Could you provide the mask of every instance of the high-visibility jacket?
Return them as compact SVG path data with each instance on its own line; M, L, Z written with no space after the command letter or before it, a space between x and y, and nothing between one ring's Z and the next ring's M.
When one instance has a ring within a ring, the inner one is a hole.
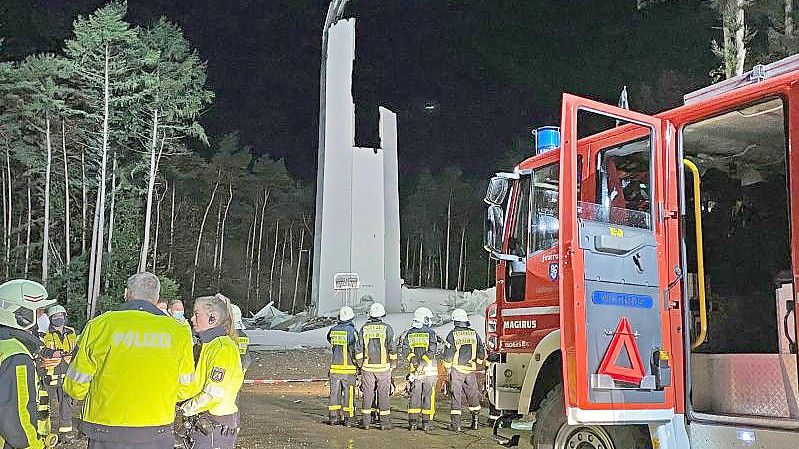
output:
M245 373L251 364L252 359L248 351L249 341L249 337L245 334L243 330L238 330L236 342L238 347L239 352L241 361L242 369Z
M82 421L86 423L117 428L140 428L166 426L173 424L176 403L192 396L194 366L191 335L184 326L162 312L150 302L137 300L124 303L119 310L107 312L89 321L80 336L77 350L64 380L64 391L74 399L83 400Z
M461 373L468 374L475 372L478 364L483 364L485 359L485 350L481 339L478 333L474 330L468 327L456 326L448 335L445 341L445 350L443 363L447 369L453 368Z
M76 349L77 336L75 330L65 325L62 332L52 326L42 337L43 347L41 351L42 357L42 365L45 370L46 378L50 385L57 385L66 373L69 364ZM54 357L55 351L60 351L62 356Z
M215 327L199 333L201 348L194 375L194 389L198 393L181 406L185 414L189 416L204 412L217 416L226 416L238 412L236 400L239 391L243 383L244 377L237 343L226 332L223 327Z
M405 356L409 363L409 372L426 376L437 376L438 372L437 365L435 361L438 339L436 333L429 326L424 326L420 328L411 328L401 337L401 353Z
M330 373L335 374L356 374L357 369L356 362L356 357L359 345L359 338L352 321L347 321L336 325L331 328L327 335L327 340L331 344L332 354L330 369Z
M362 367L363 371L372 372L385 372L391 370L391 364L397 360L397 350L392 327L380 319L370 318L361 329L360 334L359 349L356 355L356 360L362 360Z
M43 435L39 434L42 427L38 419L39 390L35 364L31 354L39 349L35 337L18 330L0 326L0 447L7 447L25 449L43 449Z

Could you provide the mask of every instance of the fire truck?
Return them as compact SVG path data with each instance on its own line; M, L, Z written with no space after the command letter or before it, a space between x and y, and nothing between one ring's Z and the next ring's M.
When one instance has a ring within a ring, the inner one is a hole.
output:
M799 448L799 391L794 287L799 275L799 106L799 54L685 95L683 106L652 116L564 93L560 127L538 129L534 155L507 173L499 173L490 180L485 199L487 206L485 248L496 261L496 301L486 309L486 340L489 353L486 382L497 441L508 446L517 444L519 436L501 436L521 416L533 422L533 448L578 449Z

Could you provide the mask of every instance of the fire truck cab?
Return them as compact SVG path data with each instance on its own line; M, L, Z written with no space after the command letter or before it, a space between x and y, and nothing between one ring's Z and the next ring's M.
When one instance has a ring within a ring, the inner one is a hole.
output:
M684 96L685 106L650 116L564 93L560 129L539 129L535 155L490 181L485 200L488 206L485 246L496 261L497 300L486 309L486 341L490 353L486 385L496 423L495 433L519 416L533 416L533 448L799 448L799 389L794 286L799 277L799 146L799 56L793 56ZM501 443L514 444L517 440L496 436Z

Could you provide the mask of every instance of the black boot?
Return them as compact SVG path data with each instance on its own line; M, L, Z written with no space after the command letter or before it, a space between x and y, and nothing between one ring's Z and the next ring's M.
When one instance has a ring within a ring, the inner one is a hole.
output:
M428 432L432 431L432 424L429 420L423 419L422 422L422 429L424 432Z
M473 430L478 430L479 425L478 418L478 414L476 413L472 413L471 418L471 422L470 429Z
M327 421L325 421L325 424L333 426L341 424L340 423L340 422L338 414L335 414L331 413Z
M461 427L461 415L456 414L452 414L454 415L451 415L451 421L449 426L449 430L456 432L460 432L462 430Z
M349 428L353 427L353 423L351 418L349 416L345 416L342 423L345 427Z
M380 426L381 430L390 430L394 427L389 416L381 416L380 422Z
M412 413L408 415L409 419L409 430L413 431L418 430L418 414Z
M362 418L361 427L361 428L365 430L369 430L371 422L371 415L369 414L364 414Z

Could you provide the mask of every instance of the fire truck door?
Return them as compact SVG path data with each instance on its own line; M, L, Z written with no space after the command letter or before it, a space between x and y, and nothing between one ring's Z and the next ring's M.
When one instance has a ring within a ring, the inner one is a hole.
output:
M660 119L566 94L563 99L562 122L563 143L560 164L560 274L561 340L566 408L569 422L575 424L643 423L671 419L674 406L670 340L668 336L668 317L664 293L676 274L666 267L664 241L664 186L662 172L664 151L663 124ZM579 183L577 165L579 155L583 160ZM594 133L599 123L607 123L603 132Z

